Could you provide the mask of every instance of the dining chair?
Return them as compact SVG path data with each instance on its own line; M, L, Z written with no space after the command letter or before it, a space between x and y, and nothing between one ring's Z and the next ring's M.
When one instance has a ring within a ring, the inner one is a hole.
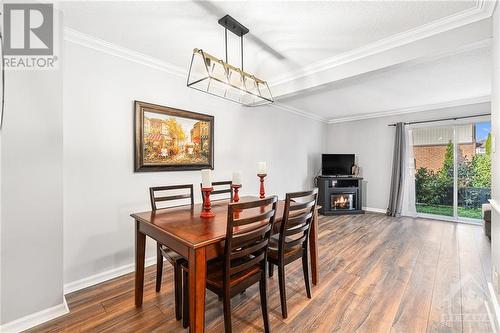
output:
M316 207L318 191L316 187L314 190L291 193L286 194L284 213L281 223L279 234L271 238L268 252L269 272L269 276L273 277L274 265L278 266L278 273L282 318L287 318L286 290L285 285L285 266L301 258L302 262L307 297L311 299L311 292L309 276L308 247L310 228Z
M232 203L233 199L232 181L218 181L216 182L212 182L212 185L214 189L211 193L210 196L210 200L219 200L227 199L227 197L220 197L223 194L229 193L229 198ZM218 198L212 199L212 196L216 196L214 195L219 195L219 196ZM202 192L202 200L204 203L204 199L205 199ZM200 189L201 191L202 184L200 184Z
M274 224L278 197L272 196L259 200L242 203L230 203L228 207L228 213L226 235L223 256L207 263L206 288L218 295L223 300L224 325L226 333L232 332L231 317L231 298L258 282L259 283L261 307L265 332L270 332L267 299L267 256L269 243ZM185 297L189 296L188 287L184 285Z
M174 286L175 308L175 315L177 320L181 320L182 313L181 309L182 303L182 267L186 259L174 251L157 241L157 260L156 283L156 292L159 292L161 288L163 265L163 258L166 258L172 265L174 269ZM166 208L170 208L173 206L165 206L159 207L158 203L162 203L175 201L178 203L187 199L188 199L192 207L194 205L193 184L188 184L186 185L178 185L154 187L150 187L150 195L151 207L153 211ZM167 195L164 193L175 191L177 192L184 189L184 194L177 194Z

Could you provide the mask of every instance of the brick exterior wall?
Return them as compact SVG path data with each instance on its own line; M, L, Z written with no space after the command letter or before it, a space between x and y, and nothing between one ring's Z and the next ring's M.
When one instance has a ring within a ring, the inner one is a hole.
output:
M416 166L416 170L422 167L432 170L436 172L442 167L444 160L447 145L430 145L426 146L414 146L414 155ZM465 158L470 159L475 155L475 143L470 143L466 144L458 144L459 156L459 162Z

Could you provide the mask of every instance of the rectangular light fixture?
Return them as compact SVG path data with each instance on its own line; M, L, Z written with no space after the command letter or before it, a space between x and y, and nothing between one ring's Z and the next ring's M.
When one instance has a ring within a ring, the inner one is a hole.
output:
M193 52L187 80L187 86L197 90L201 91L248 106L256 106L271 103L274 101L268 85L266 81L259 79L243 70L243 35L249 32L246 28L229 15L226 15L218 21L225 29L226 62L207 53L200 49L195 48ZM229 30L241 38L241 69L227 63L227 30Z
M227 99L235 102L249 106L254 106L272 103L273 99L269 88L267 82L262 80L204 52L202 49L194 49L188 76L187 86L201 91Z

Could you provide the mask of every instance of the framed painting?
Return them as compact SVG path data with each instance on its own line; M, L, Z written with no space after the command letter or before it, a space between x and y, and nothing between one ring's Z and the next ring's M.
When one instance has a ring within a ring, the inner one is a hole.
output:
M199 170L208 168L213 169L214 151L214 117L212 116L153 104L135 101L135 172Z

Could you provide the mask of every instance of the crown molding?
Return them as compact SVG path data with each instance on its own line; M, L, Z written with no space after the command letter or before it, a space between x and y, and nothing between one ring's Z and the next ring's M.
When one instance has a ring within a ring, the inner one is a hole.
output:
M327 119L304 111L294 107L275 101L271 106L300 116L317 121L325 123L328 123Z
M411 113L441 109L460 106L484 103L491 101L491 95L484 95L486 96L481 96L469 98L437 103L418 106L399 109L388 110L354 116L334 118L329 119L326 123L330 124L354 121L375 118L399 115Z
M268 83L271 89L275 86L287 83L321 72L329 70L338 66L375 55L394 48L420 40L485 19L492 16L495 7L496 1L484 0L477 0L476 5L470 9L442 18L421 26L391 36L330 58L316 62L310 65L283 75L279 78Z
M187 71L183 68L144 54L106 41L70 28L66 27L64 29L64 40L92 49L134 62L159 70L178 77L187 78Z
M98 51L150 67L184 79L187 77L186 70L167 62L161 61L153 57L148 56L142 53L131 50L106 41L70 28L65 27L64 30L64 40ZM326 123L326 119L316 116L295 108L276 102L270 105L279 109L299 115L309 119L320 121ZM75 288L72 286L67 287L71 290Z

